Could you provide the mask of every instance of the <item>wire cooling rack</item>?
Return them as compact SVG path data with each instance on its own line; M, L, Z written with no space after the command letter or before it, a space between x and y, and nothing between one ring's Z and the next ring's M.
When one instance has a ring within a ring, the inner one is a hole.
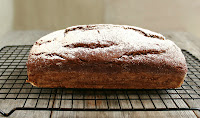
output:
M31 45L21 45L19 46L6 46L0 50L0 113L5 116L11 115L14 111L19 110L38 110L61 111L155 111L196 110L200 110L200 105L196 104L200 98L200 61L186 50L182 50L183 54L185 55L188 66L188 71L187 75L183 84L180 88L175 89L149 90L110 90L82 89L65 89L59 88L55 89L47 88L37 88L26 82L27 76L26 69L27 71L26 63ZM6 109L9 113L5 113Z

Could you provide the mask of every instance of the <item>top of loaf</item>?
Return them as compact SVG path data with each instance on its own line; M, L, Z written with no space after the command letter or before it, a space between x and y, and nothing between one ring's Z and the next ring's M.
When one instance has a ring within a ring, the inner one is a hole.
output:
M73 60L78 60L82 62L89 62L93 61L104 62L116 62L121 61L130 63L134 63L136 64L144 61L148 63L152 62L157 63L168 63L174 66L186 66L184 57L179 48L171 41L166 39L163 35L144 29L133 26L122 25L102 24L96 24L92 25L82 25L70 27L66 29L53 32L41 38L35 43L30 52L29 59L33 61L37 58L42 59L45 61L54 59L66 61Z

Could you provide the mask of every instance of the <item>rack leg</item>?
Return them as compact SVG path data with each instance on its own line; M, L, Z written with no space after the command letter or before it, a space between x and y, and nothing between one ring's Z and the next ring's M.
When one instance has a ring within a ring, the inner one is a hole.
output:
M6 113L1 110L0 111L1 114L6 117L10 116L16 109L15 107L14 109L13 109L8 113Z

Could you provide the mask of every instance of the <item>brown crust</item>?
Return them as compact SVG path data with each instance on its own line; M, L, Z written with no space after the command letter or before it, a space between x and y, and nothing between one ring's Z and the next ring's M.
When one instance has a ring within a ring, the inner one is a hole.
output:
M27 63L28 71L28 76L29 78L27 82L32 82L30 83L34 85L40 87L44 87L53 88L57 87L72 88L94 88L98 89L102 88L111 89L158 89L175 88L179 87L183 82L185 75L185 71L181 68L173 68L169 65L163 64L156 65L155 63L147 64L142 63L138 65L129 64L121 63L89 63L83 59L78 62L71 61L70 63L63 63L59 66L60 60L51 60L44 63L42 61L38 61L36 65L31 63ZM159 69L157 68L159 65Z
M156 63L140 62L131 63L127 63L124 61L110 62L106 62L102 61L92 62L82 58L80 58L76 60L67 60L67 61L56 59L52 60L48 59L50 60L36 59L35 59L34 63L32 63L34 59L28 61L27 63L28 71L31 72L40 71L41 73L47 71L60 71L64 70L77 71L97 72L104 73L118 73L122 72L139 73L145 72L162 73L166 74L171 73L176 74L180 74L184 73L185 75L185 68L183 67L177 67L175 68L165 63L160 62Z
M59 87L64 88L88 88L103 89L101 88L108 89L158 89L175 88L180 87L183 82L184 78L184 75L181 75L163 74L141 73L129 73L125 72L119 73L98 73L70 71L58 71L60 72L52 71L48 71L42 73L38 72L34 74L33 73L29 73L29 77L30 79L26 82L31 82L34 86L51 88L55 88ZM54 79L48 79L51 78L54 77Z

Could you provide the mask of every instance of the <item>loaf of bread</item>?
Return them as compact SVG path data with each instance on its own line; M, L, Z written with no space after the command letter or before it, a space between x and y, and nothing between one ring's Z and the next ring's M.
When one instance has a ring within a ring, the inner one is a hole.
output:
M160 34L144 29L132 26L123 25L101 24L97 24L93 25L82 25L70 27L63 30L56 31L41 38L34 44L30 52L27 64L28 78L27 82L29 82L33 85L39 87L56 88L54 87L69 88L89 88L102 89L100 88L109 89L164 89L180 87L184 80L187 70L186 62L180 48Z

